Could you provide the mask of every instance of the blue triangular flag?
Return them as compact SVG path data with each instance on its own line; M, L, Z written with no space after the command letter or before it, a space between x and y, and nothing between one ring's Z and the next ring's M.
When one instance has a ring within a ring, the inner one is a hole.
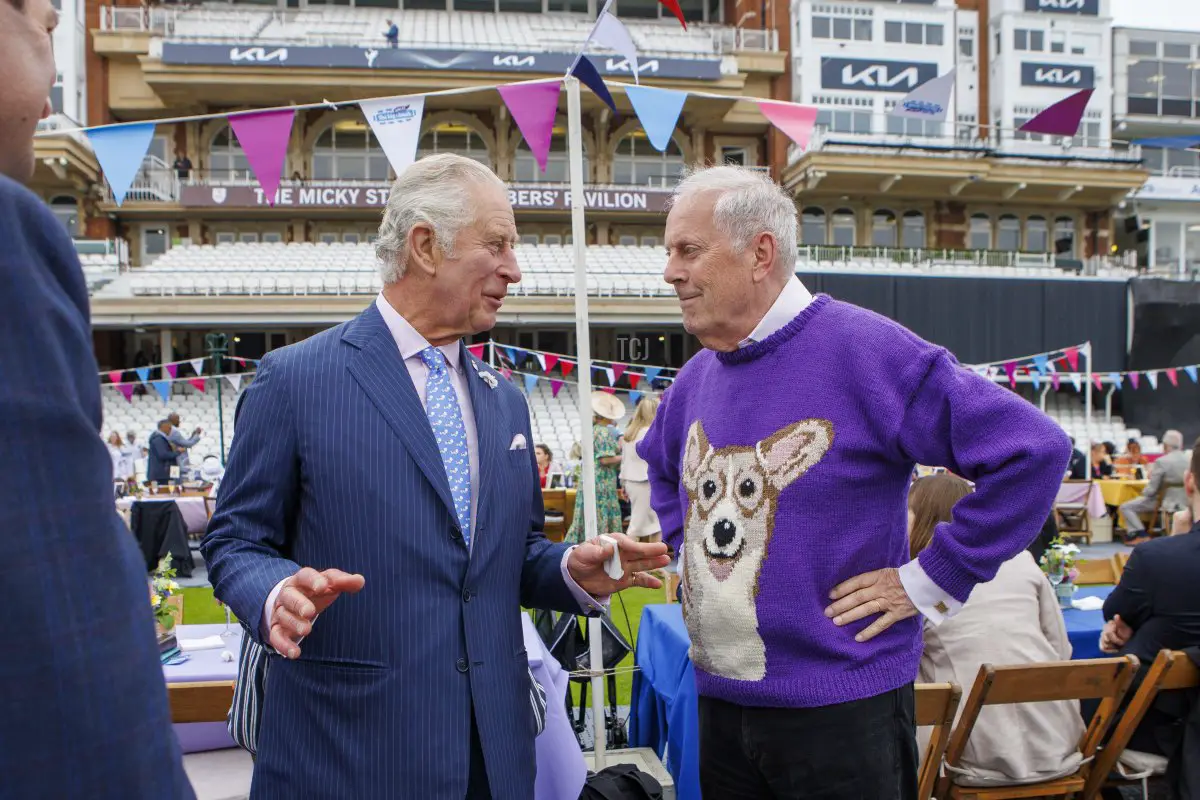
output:
M1033 361L1038 371L1042 374L1046 374L1048 370L1048 359L1046 355L1033 356Z
M643 395L643 393L639 391L630 391L629 394L630 402L635 406L638 404Z
M1079 374L1073 373L1070 377L1075 389L1078 392L1082 390L1082 386Z
M515 348L511 347L504 347L503 349L511 362L516 366L519 366L517 359L517 352Z
M661 372L661 368L657 367L646 367L644 371L645 372L644 381L647 384L652 384Z
M616 111L615 103L603 80L592 63L586 56L581 55L571 73L573 75L586 85L615 113Z
M1113 385L1118 389L1122 388L1123 378L1119 373L1114 372L1109 374L1109 378Z
M1035 372L1031 374L1031 380L1035 390L1040 390L1040 375Z
M1198 375L1198 371L1196 366L1187 366L1183 368L1185 372L1194 383L1200 383L1200 375Z
M143 162L155 129L153 122L100 128L85 132L94 151L101 169L111 188L116 204L121 205L132 182Z
M527 394L531 394L537 383L538 379L537 375L528 374L524 376L525 390Z
M685 92L638 86L625 86L625 92L651 143L658 151L665 151L669 145L687 96Z
M142 383L146 383L148 381L150 370L148 367L139 367L135 369L139 379Z
M157 380L150 383L163 399L164 403L169 401L171 389L171 382L167 380Z

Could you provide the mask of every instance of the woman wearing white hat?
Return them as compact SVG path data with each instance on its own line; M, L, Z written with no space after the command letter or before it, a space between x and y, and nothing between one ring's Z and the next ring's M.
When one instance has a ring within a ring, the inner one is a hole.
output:
M592 424L595 467L596 495L598 534L623 533L622 517L617 494L617 475L621 462L620 447L617 435L610 426L625 415L625 405L615 396L605 393L597 393L592 396L592 405L594 414ZM586 537L584 530L584 489L578 476L575 483L577 488L574 518L566 536L566 541L583 542Z

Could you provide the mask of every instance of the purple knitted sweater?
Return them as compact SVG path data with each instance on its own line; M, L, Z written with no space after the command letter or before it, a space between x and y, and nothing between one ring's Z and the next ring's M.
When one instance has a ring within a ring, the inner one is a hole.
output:
M951 355L882 316L820 294L794 320L764 340L727 354L704 350L689 361L665 395L655 421L638 450L649 466L653 503L667 540L684 559L684 607L699 693L748 706L811 707L847 702L892 690L916 679L922 644L920 617L908 618L865 644L853 639L873 618L839 628L823 615L832 588L856 574L907 563L907 493L914 464L941 465L976 483L976 491L957 504L952 523L940 525L920 564L935 583L961 602L1034 539L1049 513L1072 451L1063 431L1026 400L958 365Z

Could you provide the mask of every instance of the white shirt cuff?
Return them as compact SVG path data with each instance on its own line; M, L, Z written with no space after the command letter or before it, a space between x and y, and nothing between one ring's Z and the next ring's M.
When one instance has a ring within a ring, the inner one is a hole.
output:
M601 613L607 613L610 596L594 597L581 588L570 575L568 568L568 562L571 552L576 548L570 547L564 554L561 564L561 572L563 579L574 598L584 613L594 612Z
M917 560L913 559L898 570L900 580L904 589L910 600L920 613L931 622L936 625L953 616L962 608L963 604L941 589L926 573Z

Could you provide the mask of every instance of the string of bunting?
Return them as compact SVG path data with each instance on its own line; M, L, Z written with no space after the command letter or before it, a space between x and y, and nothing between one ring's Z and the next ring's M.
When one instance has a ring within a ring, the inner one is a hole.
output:
M207 380L223 378L228 380L235 393L240 391L244 379L255 375L256 371L240 373L228 373L220 375L199 375L192 377L174 377L155 380L141 379L134 381L113 381L106 385L119 391L130 404L134 393L139 385L156 391L165 403L169 402L172 386L177 383L186 382L201 393L206 393ZM144 369L150 368L138 368L139 373Z
M108 378L112 384L123 382L123 373L136 372L143 383L147 380L150 372L157 369L165 370L173 378L177 378L179 367L184 364L190 365L194 373L199 376L205 362L210 357L202 357L182 360L122 369L99 371L98 376L102 378ZM250 365L258 366L260 360L233 356L223 356L224 360L236 362L243 367Z

